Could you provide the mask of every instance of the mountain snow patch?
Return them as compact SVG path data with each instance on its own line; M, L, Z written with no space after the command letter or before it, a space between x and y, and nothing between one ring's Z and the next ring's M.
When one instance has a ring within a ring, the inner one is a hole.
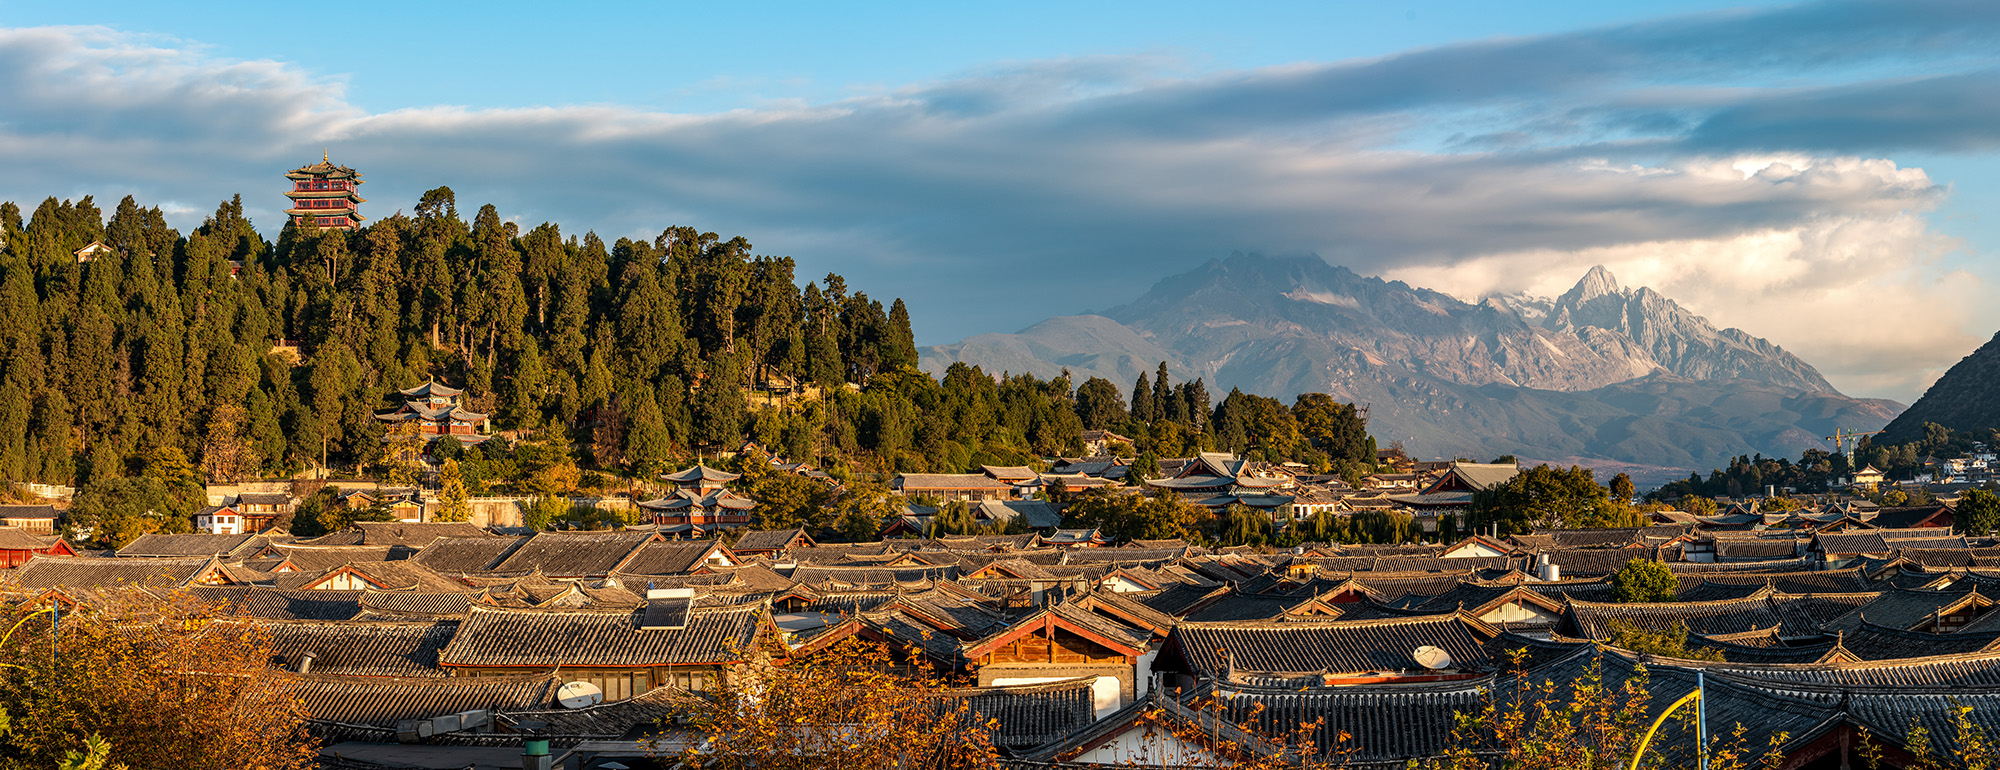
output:
M1287 298L1299 301L1305 301L1353 309L1358 308L1358 301L1351 297L1324 291L1312 291L1300 288L1284 294Z

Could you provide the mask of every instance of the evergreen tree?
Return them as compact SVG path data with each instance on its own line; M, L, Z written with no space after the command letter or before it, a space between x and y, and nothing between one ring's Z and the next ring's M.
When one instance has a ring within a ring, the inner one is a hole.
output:
M1131 398L1131 418L1142 425L1152 422L1159 418L1153 396L1153 391L1146 374L1142 372L1136 379Z
M469 501L470 494L458 461L454 459L446 459L439 472L439 492L440 506L436 514L435 520L449 522L470 522L471 512Z

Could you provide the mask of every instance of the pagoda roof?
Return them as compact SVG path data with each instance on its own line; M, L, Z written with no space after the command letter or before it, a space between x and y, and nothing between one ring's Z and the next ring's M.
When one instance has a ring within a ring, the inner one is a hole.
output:
M674 511L692 508L703 509L749 510L755 507L755 501L741 496L727 490L715 490L705 495L697 496L685 490L677 490L657 500L638 502L638 506L649 510Z
M737 480L740 475L709 467L704 464L697 465L675 473L662 475L665 480L680 483L703 481L727 482Z
M295 208L286 210L282 213L297 216L305 216L316 217L336 214L346 216L355 224L369 218L351 209L299 209Z
M298 199L305 198L317 199L334 198L351 198L356 202L366 202L366 199L360 197L356 191L350 188L343 190L292 190L285 193L288 198Z
M425 404L414 402L407 402L403 409L396 412L377 414L376 419L397 422L418 419L435 421L448 418L469 421L485 420L489 415L467 411L454 405L448 405L432 408Z
M294 179L313 178L353 178L360 184L360 174L351 168L331 163L327 155L323 153L323 158L321 162L305 166L287 173L285 177Z
M434 380L430 380L418 386L398 391L402 395L419 398L426 398L432 396L455 397L463 394L463 390L448 387Z

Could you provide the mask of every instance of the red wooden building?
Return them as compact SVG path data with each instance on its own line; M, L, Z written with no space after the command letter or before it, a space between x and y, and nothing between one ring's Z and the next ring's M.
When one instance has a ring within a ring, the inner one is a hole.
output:
M17 528L0 526L0 568L11 568L21 565L36 555L75 556L75 552L63 538L51 535L39 535Z
M488 420L488 415L465 410L459 402L463 391L447 387L433 380L418 386L397 392L404 400L402 407L395 412L375 414L377 420L387 423L414 422L429 442L445 435L451 435L467 446L483 442L489 437L477 431Z
M291 201L291 207L285 211L300 227L310 224L322 228L335 228L349 230L359 227L366 218L357 211L358 204L366 201L357 194L358 186L363 183L361 175L352 168L333 165L324 153L322 162L299 168L284 175L293 183L286 195Z

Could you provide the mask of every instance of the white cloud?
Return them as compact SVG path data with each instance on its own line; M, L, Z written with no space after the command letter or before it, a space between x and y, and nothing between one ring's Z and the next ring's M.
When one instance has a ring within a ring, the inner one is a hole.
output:
M1835 3L1450 46L1373 59L1193 76L1163 57L1101 57L1018 63L939 82L884 88L825 105L784 102L714 114L663 114L609 104L483 110L446 105L371 114L345 102L345 84L281 62L223 60L190 43L93 28L0 29L0 196L31 206L43 196L95 194L107 205L124 193L169 208L170 222L191 228L214 202L242 192L253 218L275 236L282 171L331 149L336 160L364 171L371 215L406 209L429 187L453 186L465 213L488 201L515 222L553 221L615 239L684 224L751 238L762 252L799 256L802 276L838 271L875 296L907 296L924 342L940 342L1126 301L1154 279L1235 250L1314 251L1364 273L1385 273L1464 294L1568 284L1590 264L1604 261L1629 283L1649 283L1715 321L1784 343L1852 391L1910 396L1911 371L1948 365L1996 320L1952 301L1982 286L1979 276L1945 271L1936 256L1950 247L1921 218L1946 193L1922 168L1779 141L1793 126L1745 112L1719 124L1704 118L1763 99L1763 89L1701 79L1775 74L1824 115L1864 107L1847 92L1813 95L1874 76L1865 65L1992 57L1995 19L1922 4ZM1863 317L1855 326L1811 320L1830 307ZM1985 85L1976 78L1926 83L1926 94ZM1754 146L1731 146L1731 125L1756 134ZM1798 30L1781 41L1766 40L1770 27ZM1836 64L1815 80L1812 62Z

